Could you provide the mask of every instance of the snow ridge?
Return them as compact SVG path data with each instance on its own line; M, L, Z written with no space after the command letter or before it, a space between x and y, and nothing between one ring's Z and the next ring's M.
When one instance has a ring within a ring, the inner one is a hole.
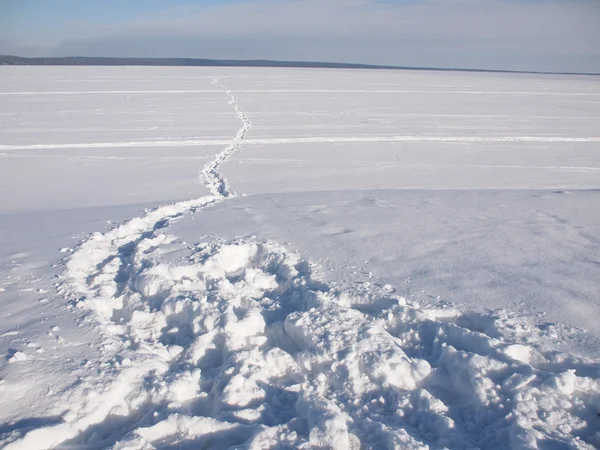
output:
M407 90L391 89L384 90L380 89L266 89L240 89L239 92L248 93L291 93L295 92L308 93L345 93L349 94L356 93L388 94L397 93L405 94L418 93L446 94L457 95L504 95L519 96L523 95L528 96L573 96L577 97L600 96L600 93L591 92L547 91L538 90L534 91L500 91L478 90L473 91L465 90L434 90L430 89L426 90L414 89ZM23 91L17 92L13 91L5 92L0 92L0 96L41 95L92 95L125 94L163 93L172 94L201 93L209 93L214 91L204 89L164 90L152 89L154 90L105 90L75 91Z
M454 142L483 143L494 142L503 143L526 142L564 142L568 143L591 142L600 142L600 136L575 137L563 136L450 136L399 135L379 136L322 136L243 139L251 124L241 109L239 115L246 128L241 137L236 135L233 140L205 139L181 139L161 140L82 143L46 144L30 144L0 145L0 150L33 150L56 149L108 148L164 147L174 146L181 147L219 145L228 145L235 148L226 153L229 154L237 149L243 140L248 144L265 145L323 143L384 142Z

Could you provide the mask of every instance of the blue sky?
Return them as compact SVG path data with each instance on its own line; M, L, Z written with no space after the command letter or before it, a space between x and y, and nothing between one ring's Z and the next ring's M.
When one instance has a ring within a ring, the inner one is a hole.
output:
M566 71L600 71L600 1L594 0L202 0L0 0L0 53L27 56L91 56L196 57L200 58L306 60L421 66Z

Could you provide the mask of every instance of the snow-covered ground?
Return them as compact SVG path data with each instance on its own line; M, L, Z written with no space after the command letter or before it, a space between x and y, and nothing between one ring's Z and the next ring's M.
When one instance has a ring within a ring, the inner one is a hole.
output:
M334 70L186 68L1 67L0 72L0 404L0 446L13 449L74 448L160 449L167 448L595 448L600 442L600 77Z

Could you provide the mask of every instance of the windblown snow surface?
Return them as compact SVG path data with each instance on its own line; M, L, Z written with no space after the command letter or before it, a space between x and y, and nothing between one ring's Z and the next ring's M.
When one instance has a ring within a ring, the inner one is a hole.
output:
M142 449L305 448L315 449L444 448L590 449L600 447L600 263L600 79L588 77L326 70L175 68L33 68L1 68L0 123L2 276L0 346L6 356L0 366L0 445L7 449L86 448Z

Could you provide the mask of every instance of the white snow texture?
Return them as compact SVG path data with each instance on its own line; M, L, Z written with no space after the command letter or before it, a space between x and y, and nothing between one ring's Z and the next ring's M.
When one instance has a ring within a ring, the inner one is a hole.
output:
M589 449L600 446L600 364L596 359L549 348L548 343L561 330L559 326L540 327L509 311L469 312L443 302L424 303L396 294L394 286L366 281L354 284L330 282L325 275L326 269L273 241L254 238L203 238L196 243L185 242L169 231L173 223L194 214L199 228L206 209L239 197L220 169L223 163L242 149L253 122L224 77L208 80L227 100L240 125L233 138L214 141L224 148L198 169L209 195L158 207L104 232L97 232L80 243L67 257L57 291L101 332L100 355L87 361L78 381L62 392L53 408L57 420L2 432L0 441L6 450L67 448L162 449L255 449L278 448L332 449L392 448ZM27 363L24 352L10 354L11 366ZM561 138L521 136L512 141L555 141ZM12 144L0 148L47 149L51 146ZM283 139L256 139L255 144L290 143ZM313 142L336 142L331 136ZM585 142L597 142L600 137L588 136ZM431 139L460 141L450 136Z

